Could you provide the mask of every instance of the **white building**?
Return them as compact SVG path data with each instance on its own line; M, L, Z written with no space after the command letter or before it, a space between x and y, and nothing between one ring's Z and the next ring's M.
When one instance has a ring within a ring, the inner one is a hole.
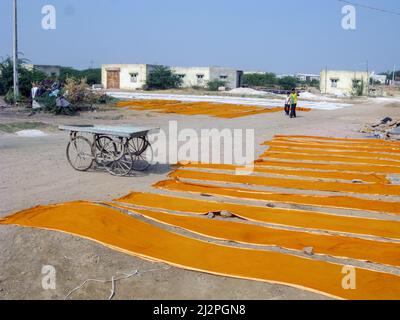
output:
M56 65L44 65L26 64L21 65L26 69L29 70L36 70L41 72L45 74L50 77L59 77L61 72L61 68L63 67Z
M373 74L372 73L371 78L374 82L375 83L382 84L386 84L387 80L387 75L381 75Z
M320 81L320 75L314 74L297 73L293 76L297 79L301 81L306 81L310 82L316 80L316 81Z
M368 88L369 74L365 71L350 71L328 70L322 70L320 78L320 87L321 93L325 94L346 95L351 95L354 91L354 87L357 85L364 85L363 94L367 94Z
M150 72L154 69L155 65L145 64L106 64L102 66L102 83L105 89L135 90L142 89L145 85ZM212 80L220 80L225 82L227 88L236 88L241 86L242 80L243 72L231 68L213 67L171 67L172 71L181 77L182 81L182 87L192 87L197 86L202 87L206 87L208 82Z

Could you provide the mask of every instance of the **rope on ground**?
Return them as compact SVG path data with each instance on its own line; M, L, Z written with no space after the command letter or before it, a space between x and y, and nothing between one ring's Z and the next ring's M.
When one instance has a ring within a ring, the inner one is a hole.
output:
M164 268L154 269L148 270L140 272L138 270L134 270L134 271L128 274L124 273L119 277L112 276L111 280L93 279L87 279L80 285L71 290L65 297L64 300L66 300L74 293L84 287L87 283L92 282L107 284L105 283L111 283L111 287L110 294L108 300L112 300L112 299L115 295L115 283L119 281L128 279L134 276L140 275L141 274L153 272L163 270L167 270L171 268L169 267L162 267Z

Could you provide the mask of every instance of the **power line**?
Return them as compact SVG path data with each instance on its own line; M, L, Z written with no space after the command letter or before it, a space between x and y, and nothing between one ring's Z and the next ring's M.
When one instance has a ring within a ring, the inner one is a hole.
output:
M343 3L351 4L349 5L351 5L360 7L371 10L377 11L382 13L386 13L400 16L400 12L397 12L384 9L374 7L352 2L344 0L336 0Z

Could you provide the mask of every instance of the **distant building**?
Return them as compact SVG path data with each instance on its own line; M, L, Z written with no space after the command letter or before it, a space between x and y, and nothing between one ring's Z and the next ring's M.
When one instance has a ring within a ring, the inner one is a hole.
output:
M372 76L371 74L371 79L372 79L374 83L382 84L386 84L387 80L387 75L379 75L373 74Z
M320 75L314 74L307 74L301 73L297 73L293 76L297 79L301 81L305 81L309 82L314 81L320 81Z
M28 70L32 70L35 69L35 70L43 72L45 74L50 77L59 77L61 72L61 68L63 67L56 65L43 65L29 64L25 64L22 66Z
M364 85L363 94L367 94L368 90L369 74L365 71L350 71L328 70L322 70L320 78L320 87L321 93L325 94L346 95L351 95L354 91L354 87L357 85Z
M143 89L150 73L157 65L143 64L104 64L102 67L102 83L105 89L135 90ZM213 67L171 67L171 70L182 79L182 87L192 87L197 86L202 87L206 87L208 82L212 80L220 80L225 82L227 88L236 88L242 85L243 72L231 68Z

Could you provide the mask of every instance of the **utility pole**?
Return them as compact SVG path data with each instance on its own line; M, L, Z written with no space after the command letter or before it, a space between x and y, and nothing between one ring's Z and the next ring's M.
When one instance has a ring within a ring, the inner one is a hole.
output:
M13 9L14 13L13 16L14 21L13 36L13 76L14 96L14 103L17 104L17 99L19 95L19 90L18 69L18 19L17 0L12 1L14 5Z
M367 75L367 96L369 96L370 81L369 70L369 62L367 59L366 63Z
M394 87L395 83L395 77L396 69L396 65L394 64L393 72L392 79L392 84Z
M325 94L327 94L328 78L328 65L326 65L325 72Z

